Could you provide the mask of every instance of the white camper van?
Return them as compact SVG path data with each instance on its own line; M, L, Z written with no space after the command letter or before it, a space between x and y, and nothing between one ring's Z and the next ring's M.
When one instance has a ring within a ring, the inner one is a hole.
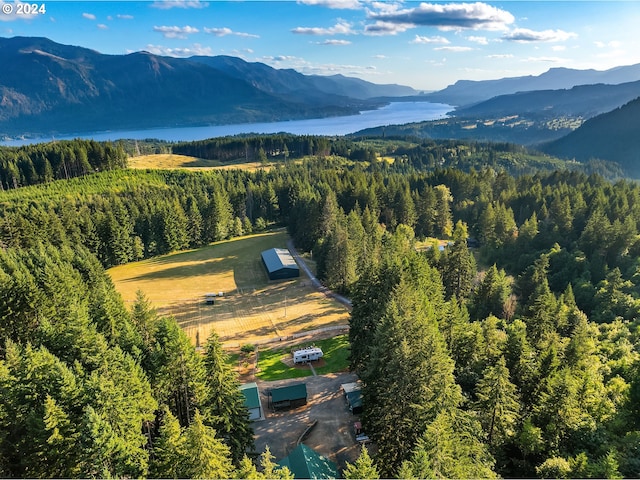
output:
M323 353L321 349L317 347L311 346L293 352L293 360L294 364L308 363L306 362L317 360L323 357Z

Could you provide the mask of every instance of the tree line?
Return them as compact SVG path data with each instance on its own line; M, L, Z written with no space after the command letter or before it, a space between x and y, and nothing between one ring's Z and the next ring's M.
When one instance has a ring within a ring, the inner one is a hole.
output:
M98 142L91 140L73 140L31 145L22 147L0 147L0 190L13 189L24 186L46 183L60 179L67 179L82 176L100 171L126 167L127 156L122 145L109 142Z
M335 137L283 134L266 135L249 134L187 142L170 142L158 140L120 140L116 142L99 142L88 140L57 141L20 147L0 147L0 191L50 182L59 179L69 179L101 171L126 168L128 157L152 154L173 153L226 163L259 162L282 162L316 156L321 157L334 156L360 163L372 170L389 167L381 158L391 158L394 162L393 170L397 172L422 171L448 167L463 170L490 168L506 171L515 175L564 168L603 175L608 178L623 177L623 171L616 164L593 160L585 163L567 162L534 152L513 144L423 139L409 136L395 138Z

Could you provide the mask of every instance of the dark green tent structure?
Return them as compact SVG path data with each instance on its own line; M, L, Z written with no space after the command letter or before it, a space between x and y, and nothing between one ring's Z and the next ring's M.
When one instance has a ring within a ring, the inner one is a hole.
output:
M299 444L287 457L277 462L279 466L288 468L293 474L295 479L334 479L338 477L337 465L316 452L312 449L303 444Z
M274 248L261 252L262 261L265 267L270 280L278 280L296 278L300 276L299 268L291 254L287 249Z

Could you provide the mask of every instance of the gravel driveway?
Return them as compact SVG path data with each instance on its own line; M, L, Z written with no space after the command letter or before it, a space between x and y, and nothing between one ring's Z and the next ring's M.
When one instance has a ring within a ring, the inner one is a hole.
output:
M309 433L303 443L337 464L340 472L344 467L346 460L353 464L360 452L360 447L355 441L353 430L353 422L359 418L351 414L345 403L344 396L340 388L341 384L357 381L357 376L353 373L340 373L270 382L257 381L266 420L253 422L256 451L263 452L267 444L277 461L284 458L296 447L299 438L313 421L317 419L317 424ZM307 383L308 405L289 410L274 412L268 408L268 398L265 392L269 389L301 382Z

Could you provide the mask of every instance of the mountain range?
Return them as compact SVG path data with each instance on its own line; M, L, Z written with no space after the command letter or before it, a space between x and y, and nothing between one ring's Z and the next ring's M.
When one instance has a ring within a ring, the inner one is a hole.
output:
M382 126L367 133L427 136L434 138L469 138L539 145L540 149L551 154L581 160L596 158L616 161L640 177L640 127L640 64L615 68L603 71L554 68L540 75L481 81L461 80L438 92L422 93L402 85L380 85L340 75L328 76L304 75L292 69L275 69L263 63L252 63L230 56L175 58L140 52L124 55L107 55L85 48L60 44L45 38L15 37L0 39L0 64L12 67L0 69L0 136L45 135L80 132L274 121L345 115L379 107L390 101L423 101L440 102L457 106L450 119L399 126Z
M0 70L0 134L10 135L63 133L100 130L212 124L243 123L344 115L381 106L384 102L372 98L417 93L412 88L393 85L378 85L342 76L324 77L306 76L292 70L277 70L261 63L248 63L234 57L194 57L185 59L160 56L143 51L126 55L105 55L90 49L59 44L45 38L15 37L0 39L0 65L12 66Z
M524 76L480 81L460 80L442 90L424 95L429 101L443 103L458 106L468 106L497 96L529 91L570 89L579 85L607 84L613 85L640 80L640 64L623 66L601 71L595 70L581 70L565 68L553 68L538 76Z
M514 115L531 117L539 119L557 118L565 116L578 117L586 119L615 109L640 96L640 80L614 85L607 84L581 85L568 89L529 91L497 96L485 101L466 107L457 108L454 113L456 117L491 118L510 116Z

